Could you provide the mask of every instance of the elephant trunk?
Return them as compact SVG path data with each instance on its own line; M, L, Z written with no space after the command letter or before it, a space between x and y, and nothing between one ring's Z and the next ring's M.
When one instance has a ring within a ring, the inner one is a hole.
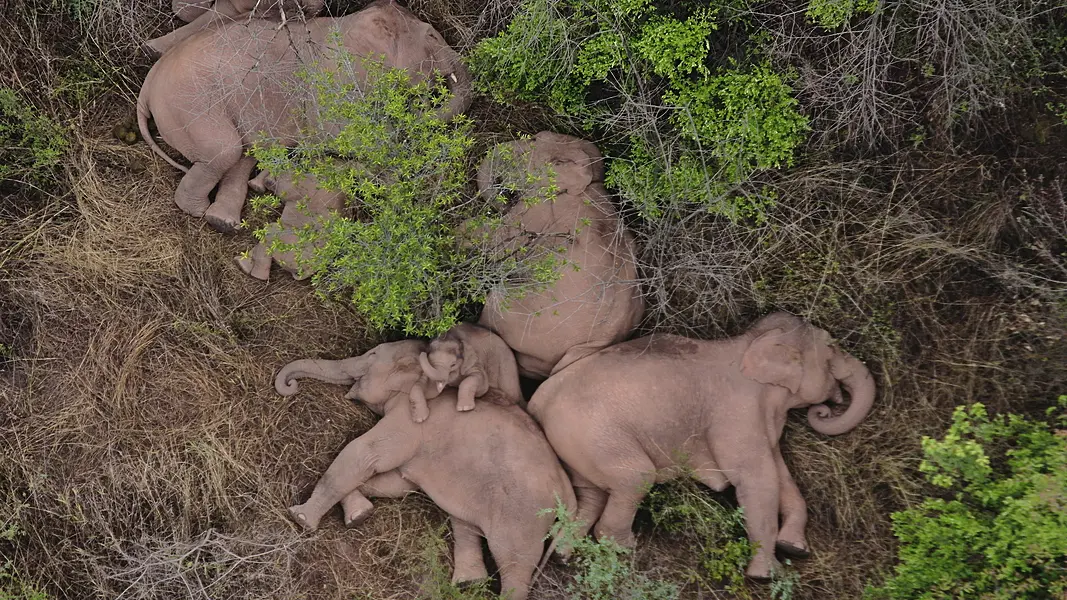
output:
M844 351L836 351L831 361L831 372L849 394L851 401L845 413L833 417L830 407L824 404L811 406L808 411L808 422L815 431L825 435L840 435L853 429L867 416L872 407L876 391L874 380L868 369L857 359Z
M284 396L290 396L295 394L299 391L298 378L308 377L330 383L345 385L354 383L355 378L347 373L342 366L342 361L338 361L315 359L304 359L290 362L279 371L275 381L275 388L278 393Z
M460 114L464 113L470 106L474 94L472 77L460 54L448 45L441 48L446 68L443 71L446 85L452 94L449 104L442 115L445 120L449 120Z
M423 371L427 377L437 382L446 382L448 379L448 373L443 373L432 365L428 359L428 356L426 352L421 352L418 359Z

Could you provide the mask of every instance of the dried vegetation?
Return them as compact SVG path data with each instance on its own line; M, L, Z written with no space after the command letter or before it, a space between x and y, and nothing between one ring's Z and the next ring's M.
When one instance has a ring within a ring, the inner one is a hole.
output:
M293 497L305 492L342 444L370 426L374 418L329 386L312 384L292 400L274 395L271 376L281 363L302 356L338 357L364 351L378 339L348 307L320 303L305 285L279 277L266 286L241 274L231 258L253 244L248 233L226 237L179 212L170 199L179 176L140 144L128 147L114 140L110 126L128 116L148 65L136 42L171 26L162 0L52 0L1 4L0 82L64 128L70 146L48 182L15 176L0 185L0 553L13 572L56 598L426 598L424 553L446 516L423 497L380 502L375 517L353 532L334 519L314 535L299 534L282 513ZM853 21L833 36L814 36L801 11L772 4L762 13L774 56L786 63L804 57L798 91L815 133L797 169L762 177L780 198L765 224L745 226L697 212L647 225L635 221L651 308L646 328L710 337L737 333L764 311L783 308L814 320L870 365L881 388L875 411L856 432L833 440L818 436L792 418L785 437L786 459L809 503L813 558L797 563L801 579L793 598L855 598L894 561L888 513L916 503L923 491L918 437L940 433L956 405L980 400L993 409L1031 412L1049 403L1067 379L1067 168L1067 129L1030 96L997 95L988 80L973 70L1000 60L966 48L962 33L988 23L1000 44L1018 40L1016 2L985 0L975 13L950 3L907 0ZM410 5L462 50L505 24L516 3L416 0ZM656 577L679 576L697 560L679 538L655 529L643 519L636 565ZM543 113L479 102L472 113L484 143L547 127L567 128ZM892 53L898 35L935 60L938 76L923 85L905 86L909 57ZM554 565L534 590L539 598L561 597L569 574ZM923 12L915 32L889 27L895 10ZM964 118L952 112L964 99L976 108ZM921 127L929 143L903 141ZM333 2L332 9L348 11L357 3ZM732 596L705 589L702 598Z

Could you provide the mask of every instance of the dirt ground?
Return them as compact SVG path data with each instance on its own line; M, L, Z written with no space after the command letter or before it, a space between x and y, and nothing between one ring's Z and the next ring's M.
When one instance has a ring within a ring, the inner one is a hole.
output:
M55 598L431 598L423 586L432 557L449 570L444 513L422 496L380 501L373 519L349 532L334 513L315 534L303 534L287 519L284 510L311 487L343 444L374 424L371 412L342 398L344 388L309 382L291 399L273 390L273 375L284 362L303 357L339 358L363 352L392 334L367 331L350 307L317 299L309 286L275 271L269 284L242 275L233 258L254 244L250 232L223 235L182 213L171 201L180 174L153 155L143 142L128 146L114 139L110 128L130 114L149 63L135 42L172 27L168 1L96 0L96 11L80 21L61 2L0 3L0 84L20 90L39 111L67 127L70 146L53 176L41 182L24 178L0 183L0 563ZM1067 201L1067 126L1055 125L1036 136L1034 114L1021 112L965 151L923 148L872 156L843 157L812 150L795 169L767 178L782 199L768 224L745 229L709 217L652 229L638 225L651 309L643 330L683 332L707 338L737 333L763 313L779 308L805 316L827 330L870 366L880 388L874 411L856 431L833 440L813 433L799 414L791 417L783 442L788 462L809 505L812 558L794 563L801 577L794 599L855 599L893 565L895 547L888 516L929 494L918 471L921 436L940 434L954 406L980 400L995 410L1038 411L1063 392L1067 374ZM409 5L462 50L497 25L508 6L416 0ZM679 579L700 560L685 540L639 519L636 566L651 576ZM483 142L554 125L539 113L495 106L482 98L472 111ZM563 598L572 570L553 561L534 591L533 598ZM686 598L770 597L765 585L735 594L688 584ZM728 504L732 494L707 494Z

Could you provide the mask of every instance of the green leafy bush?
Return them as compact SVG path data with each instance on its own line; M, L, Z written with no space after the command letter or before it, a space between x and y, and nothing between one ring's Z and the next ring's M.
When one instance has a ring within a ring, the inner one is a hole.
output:
M1022 599L1049 600L1062 598L1067 592L1067 437L1067 396L1060 396L1058 406L1048 409L1048 423L1013 414L990 417L982 404L956 408L951 426L943 440L923 438L922 446L925 456L920 468L931 483L950 492L949 498L929 498L917 507L893 514L894 534L900 539L899 564L886 584L866 590L871 599L928 600L967 598L995 600Z
M405 69L385 69L379 62L365 61L369 84L360 87L339 81L330 71L310 70L302 74L315 93L319 120L339 126L335 137L307 131L300 146L292 150L269 142L255 145L252 153L269 172L314 176L324 189L344 192L355 216L324 220L319 227L305 226L294 245L272 240L271 252L296 251L300 268L313 272L312 284L324 296L348 298L374 328L400 328L407 334L432 336L448 330L456 321L463 303L484 301L491 289L520 294L553 282L558 277L553 256L526 252L501 253L486 245L457 243L456 227L469 220L488 232L499 224L499 203L481 204L463 194L467 180L468 153L473 144L471 120L462 115L448 121L439 116L451 95L441 82L413 83ZM264 240L266 226L255 233Z
M69 145L64 129L32 106L16 90L6 87L0 87L0 179L20 179L39 183L52 177Z
M611 539L594 541L591 537L579 537L577 533L579 523L570 516L562 502L558 501L554 512L557 519L549 535L555 537L559 548L570 548L572 553L570 562L575 573L573 582L568 584L567 591L574 600L676 600L679 596L678 587L672 583L655 580L635 571L631 559L631 551L620 546Z
M855 15L863 13L873 13L877 6L877 0L811 0L805 13L807 17L825 29L835 29L847 22Z
M796 148L805 141L809 121L800 114L790 86L764 62L742 64L710 58L713 36L728 17L739 13L735 2L693 6L667 14L648 0L526 0L509 26L498 35L479 42L470 60L479 87L499 101L542 102L564 116L575 118L586 129L623 142L605 151L613 160L608 183L646 219L657 219L684 206L697 205L735 220L752 215L761 220L773 206L773 199L753 201L736 193L737 186L761 170L791 165Z

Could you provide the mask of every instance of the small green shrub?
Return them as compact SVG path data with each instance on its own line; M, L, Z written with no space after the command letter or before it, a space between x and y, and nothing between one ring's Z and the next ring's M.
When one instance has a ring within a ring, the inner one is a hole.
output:
M554 513L557 519L549 535L557 539L558 548L570 547L572 553L570 563L575 573L573 582L568 584L567 592L575 600L676 600L679 596L678 587L672 583L655 580L635 571L631 558L631 552L609 539L595 541L589 537L578 537L577 532L579 524L570 516L562 502L558 501Z
M49 595L43 590L23 577L15 570L10 561L0 564L0 600L49 600Z
M877 0L811 0L805 13L808 18L823 28L829 30L838 28L856 15L864 13L873 13L877 6Z
M448 554L448 547L444 539L447 529L444 525L426 535L422 544L421 559L409 569L409 574L421 580L419 597L424 600L497 600L497 596L490 589L490 580L469 583L461 588L452 583L449 567L441 557Z
M526 0L506 30L477 44L470 61L480 87L499 101L541 102L592 131L623 143L607 150L613 164L606 182L645 219L658 219L681 208L698 206L733 219L752 217L763 221L774 200L736 194L736 188L758 171L792 165L794 151L805 140L809 125L783 78L763 62L740 65L734 62L716 64L711 52L713 36L723 24L748 10L746 2L722 2L709 5L683 5L670 14L647 0Z
M336 137L307 132L301 145L292 150L269 142L256 145L251 152L269 172L315 176L324 189L344 192L358 218L325 219L319 227L305 226L294 245L272 240L271 252L296 251L299 267L313 272L312 282L319 294L350 300L373 328L401 328L406 334L434 336L454 326L463 303L484 301L491 290L503 290L507 296L541 288L558 279L556 256L524 250L502 253L485 244L457 243L455 228L469 219L488 232L499 224L498 202L482 205L463 195L467 179L467 154L473 144L471 121L462 115L448 122L438 112L449 103L449 91L439 82L413 83L405 69L385 69L379 62L365 61L369 82L360 88L340 81L330 72L313 69L302 74L314 91L320 120L340 126ZM255 234L263 240L268 228L260 228Z
M6 87L0 87L0 179L19 179L40 183L53 177L70 143L63 128L31 105L16 90Z
M868 599L929 600L966 598L1050 600L1062 598L1067 591L1067 445L1067 396L1060 396L1058 406L1048 409L1048 423L1013 414L990 417L982 404L956 408L950 428L942 441L924 437L921 443L925 456L920 468L931 483L949 492L950 498L928 498L917 507L892 514L894 533L900 539L899 561L894 574L881 586L867 588Z

